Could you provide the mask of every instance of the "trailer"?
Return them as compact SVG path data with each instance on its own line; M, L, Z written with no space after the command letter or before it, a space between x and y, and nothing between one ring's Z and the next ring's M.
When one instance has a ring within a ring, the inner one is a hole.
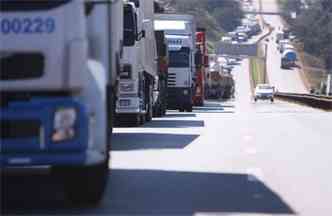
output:
M154 98L153 109L154 117L160 117L165 115L167 110L167 98L168 92L167 94L168 86L167 88L168 76L168 49L166 36L164 31L155 31L156 44L157 48L158 58L158 78L156 82L155 81L154 92Z
M123 55L123 63L124 73L120 76L119 85L119 93L116 110L116 117L118 123L133 126L143 125L146 121L151 121L153 116L153 87L158 76L157 71L157 60L158 58L153 24L154 18L154 0L129 0L125 8L125 14L124 23L125 35ZM136 22L133 26L129 21L132 16L132 12L133 12ZM126 36L127 33L132 34L133 31L135 36L131 38Z
M205 85L207 70L209 66L207 50L206 31L204 28L198 28L196 34L196 47L199 52L196 54L196 58L200 58L196 60L196 76L195 89L193 97L193 101L195 106L204 106L205 92Z
M178 109L181 111L185 111L192 112L193 108L193 102L192 97L194 93L196 68L195 64L196 44L195 35L196 29L196 25L194 17L190 15L174 14L156 14L155 29L165 31L168 45L169 53L168 83L168 98L167 103L169 109Z
M1 0L0 54L1 72L0 87L1 95L0 118L1 131L0 142L1 146L0 169L5 172L18 168L44 167L48 169L55 174L64 186L66 197L75 204L97 204L101 199L108 180L109 172L109 161L110 141L114 108L114 92L117 76L120 72L123 11L123 2L119 1L98 3L93 1L79 1L71 0L19 1Z
M284 69L289 69L295 66L296 65L297 55L295 51L291 49L289 49L285 50L282 54L281 61L281 68Z

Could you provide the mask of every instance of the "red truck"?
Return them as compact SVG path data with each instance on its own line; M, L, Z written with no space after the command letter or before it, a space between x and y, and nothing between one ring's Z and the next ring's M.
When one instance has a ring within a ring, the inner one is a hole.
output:
M204 105L205 91L205 77L207 73L205 72L208 70L209 64L207 47L206 34L206 30L203 28L198 28L196 34L196 44L197 50L203 55L200 55L202 59L201 60L202 64L200 66L196 67L196 74L195 91L193 95L193 101L195 106L202 106Z

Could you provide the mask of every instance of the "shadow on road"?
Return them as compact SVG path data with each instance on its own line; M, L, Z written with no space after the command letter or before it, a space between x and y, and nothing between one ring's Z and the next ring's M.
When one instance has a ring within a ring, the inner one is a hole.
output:
M154 121L144 124L143 128L182 128L199 127L203 127L205 126L204 121L200 120L152 120Z
M199 135L189 135L175 134L153 133L115 133L112 138L113 139L112 148L113 151L140 150L139 149L145 150L152 149L182 149L193 142L193 141L199 137Z
M50 178L38 178L30 176L22 179L16 181L17 185L11 183L6 189L7 195L6 200L5 213L10 214L16 214L20 213L31 214L57 214L116 215L152 215L156 216L167 215L182 215L188 216L199 212L214 213L244 213L281 214L295 214L293 210L275 193L260 181L249 181L247 175L243 174L219 174L187 172L160 171L144 170L112 170L107 191L101 205L96 208L74 208L67 205L64 201L63 194L58 192L59 188L55 181Z
M192 117L196 117L197 115L193 113L167 113L166 116L161 117L164 118L176 118L180 117L178 118L185 117L187 118Z
M234 110L225 110L225 108L234 108L230 106L231 107L217 106L205 106L203 107L195 107L193 112L196 113L234 113Z

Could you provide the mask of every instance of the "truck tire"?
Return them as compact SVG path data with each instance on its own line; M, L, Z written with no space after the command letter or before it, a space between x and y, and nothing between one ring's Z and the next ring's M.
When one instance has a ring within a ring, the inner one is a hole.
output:
M162 116L166 116L167 110L166 106L164 107L163 107L162 111L161 115L162 113Z
M146 121L146 116L144 113L143 115L139 115L138 126L144 125Z
M148 104L148 108L145 118L146 122L148 122L152 121L153 116L152 109L152 104L150 103Z
M191 104L192 105L188 105L187 109L186 107L186 112L193 112L193 105Z
M141 120L142 122L141 117L141 115L139 114L135 114L135 117L134 115L132 125L135 127L137 127L141 125Z
M146 122L148 122L152 121L153 115L153 106L152 97L153 99L152 87L149 87L149 91L148 89L149 93L148 91L149 98L147 102L148 103L147 106L147 111L145 119L146 119ZM159 109L158 107L157 109Z
M155 107L153 115L153 117L161 117L162 115L162 109L160 104L158 104L157 107Z
M104 163L97 165L86 167L71 167L55 168L55 172L62 178L66 197L72 204L81 206L82 205L96 205L100 202L103 197L106 188L108 177L108 171L109 173L108 164L108 158Z

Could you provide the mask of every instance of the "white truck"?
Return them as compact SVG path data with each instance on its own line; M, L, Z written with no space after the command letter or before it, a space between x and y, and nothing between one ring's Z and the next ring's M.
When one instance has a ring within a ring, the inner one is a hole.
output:
M138 125L142 124L146 121L151 121L153 113L153 88L157 75L157 61L158 59L153 25L154 17L154 0L129 0L125 7L124 30L125 35L123 55L123 72L120 77L118 92L118 99L116 109L116 115L117 121L121 124ZM137 23L133 26L128 16L132 16L131 10ZM127 34L136 35L133 37L128 37Z
M115 108L113 98L116 82L116 78L120 68L123 13L123 1L100 1L52 0L36 1L30 0L22 1L0 0L0 7L1 14L0 23L0 58L1 70L0 89L1 93L0 116L0 147L1 151L0 160L0 169L10 174L16 168L47 167L59 177L64 185L66 197L75 204L96 204L101 199L106 186L109 173L109 155L113 113Z
M195 87L196 66L195 59L200 59L200 57L196 55L196 25L194 17L190 15L174 14L156 14L155 27L156 30L162 30L165 32L168 43L169 55L168 84L168 108L173 109L178 109L181 111L185 111L192 112L193 106L193 95Z

